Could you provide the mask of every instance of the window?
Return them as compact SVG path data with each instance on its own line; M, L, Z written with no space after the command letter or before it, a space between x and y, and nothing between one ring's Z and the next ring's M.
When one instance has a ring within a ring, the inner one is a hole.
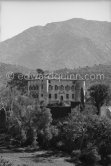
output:
M43 89L43 83L41 86L41 89Z
M29 90L31 90L31 86L29 86Z
M70 90L70 86L68 84L65 88L66 91L69 91Z
M63 96L62 97L61 95L60 100L63 101Z
M49 83L51 83L51 80L49 80Z
M34 90L34 85L32 85L31 88L31 90Z
M43 94L41 94L41 97L43 97Z
M66 99L69 99L69 94L66 94Z
M49 85L49 90L53 90L53 86Z
M74 94L72 94L72 99L74 99Z
M61 92L62 91L64 90L64 86L62 84L60 87Z
M36 90L40 89L39 88L37 84L36 86Z
M34 93L34 98L38 98L38 94L36 93Z
M34 84L33 89L34 90L36 90L36 86Z
M51 94L49 94L49 99L51 99Z
M33 92L31 95L33 98L38 98L38 94Z
M58 90L58 86L56 84L55 86L55 90Z
M55 99L57 99L57 94L55 94Z
M74 85L72 85L71 90L74 91Z

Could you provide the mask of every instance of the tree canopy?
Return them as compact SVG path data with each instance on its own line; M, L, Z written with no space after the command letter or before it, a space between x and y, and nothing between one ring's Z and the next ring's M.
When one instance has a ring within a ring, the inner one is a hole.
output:
M21 73L13 73L13 75L12 79L7 82L7 86L11 87L9 88L14 88L15 87L23 93L25 93L27 88L27 79L25 79L25 75L24 75Z
M93 105L96 106L97 110L97 114L99 115L100 111L100 109L105 103L106 105L109 99L110 91L109 86L108 86L104 84L95 84L97 85L93 85L88 89L89 91L90 99Z

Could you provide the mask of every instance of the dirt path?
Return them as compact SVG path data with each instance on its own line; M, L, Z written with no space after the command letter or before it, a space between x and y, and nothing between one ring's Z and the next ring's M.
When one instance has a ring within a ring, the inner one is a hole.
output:
M75 165L66 161L69 157L64 157L63 154L58 154L51 151L37 151L39 152L28 153L24 152L20 153L15 152L17 153L12 152L8 153L10 152L0 153L0 156L2 156L10 161L15 165L13 166L28 166L26 165L31 166L73 166Z

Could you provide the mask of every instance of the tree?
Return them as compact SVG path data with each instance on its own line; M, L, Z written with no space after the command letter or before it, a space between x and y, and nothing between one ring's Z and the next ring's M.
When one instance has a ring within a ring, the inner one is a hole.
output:
M81 90L81 95L80 93L81 99L81 103L80 108L82 112L84 109L85 104L84 101L84 92L82 87Z
M96 106L97 110L97 115L101 114L100 113L100 109L103 105L107 103L109 99L110 89L109 91L109 86L108 86L104 84L95 84L97 85L92 85L89 89L89 91L90 99L93 105Z
M37 70L36 68L36 72L39 74L42 74L43 76L44 72L42 69L38 68Z
M28 82L26 78L25 80L25 75L24 75L21 73L13 73L13 75L12 79L7 82L7 86L11 88L12 90L15 86L17 89L18 90L22 92L22 93L26 93L27 89L27 84Z
M5 105L6 111L7 109L11 111L12 111L13 105L14 102L19 95L20 94L18 90L15 88L6 87L6 88L1 89L0 92L0 102L3 103L4 107Z
M0 110L0 132L3 131L5 131L6 127L6 112L5 108L2 107Z

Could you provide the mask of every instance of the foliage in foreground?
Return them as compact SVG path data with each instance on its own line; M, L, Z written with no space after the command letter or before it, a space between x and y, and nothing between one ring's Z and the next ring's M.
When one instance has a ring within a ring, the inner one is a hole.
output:
M79 156L81 161L85 163L90 163L94 162L95 163L99 161L102 165L107 166L108 161L111 154L111 123L110 119L104 117L100 117L96 115L77 112L78 111L73 111L71 115L69 117L67 123L66 123L62 125L60 135L61 135L60 139L62 143L61 144L61 149L71 154L73 153L73 157L74 157L74 155L76 160L79 152L80 152ZM75 153L76 151L76 155Z
M0 157L0 166L14 166L14 163L9 161L10 160L5 158L1 156ZM15 166L29 166L26 164L18 164Z
M100 109L103 105L108 103L111 96L110 95L110 90L109 86L108 86L104 84L96 84L92 85L89 89L90 99L92 103L97 109L97 115L101 114L100 113Z
M80 112L73 109L69 117L62 121L58 121L57 123L53 124L52 116L49 109L44 105L41 106L31 98L24 96L20 94L15 91L14 96L10 94L11 90L5 92L3 96L6 103L6 112L10 112L9 115L7 114L6 133L8 136L7 141L9 145L13 145L17 147L30 146L29 149L33 148L37 150L39 146L45 149L53 148L54 150L56 149L72 154L72 160L77 163L81 163L84 165L100 163L104 166L106 166L110 163L111 149L111 123L110 119L103 117L98 116L96 113L97 109L93 106L84 108L84 111ZM106 94L104 100L102 101L102 105L106 100ZM104 93L100 89L99 94ZM106 87L105 91L108 89Z

